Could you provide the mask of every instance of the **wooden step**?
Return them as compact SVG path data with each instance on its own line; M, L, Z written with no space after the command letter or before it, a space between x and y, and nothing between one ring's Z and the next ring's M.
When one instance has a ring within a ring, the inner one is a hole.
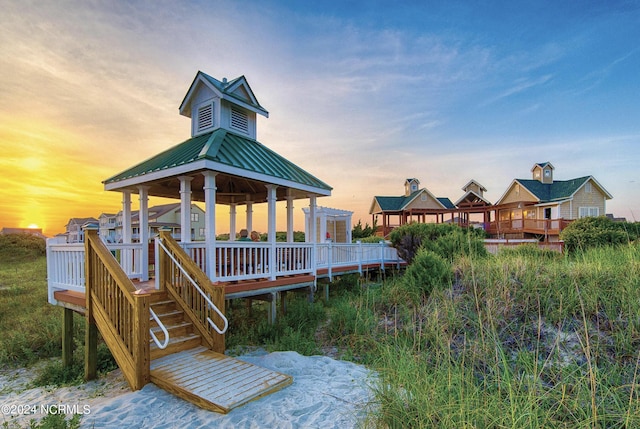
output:
M165 310L164 312L160 313L154 309L153 310L156 314L156 315L165 326L177 323L184 320L184 311L175 309L173 310ZM157 326L157 323L154 318L150 316L150 326L153 327Z
M150 345L150 357L152 361L159 358L193 348L201 345L201 338L199 335L192 333L178 336L170 336L169 343L165 349L159 349L153 340ZM157 335L159 340L162 341L162 336Z
M158 314L174 310L177 308L175 301L166 299L165 300L161 300L151 304L151 307L156 314Z
M162 322L165 328L169 334L170 342L172 337L180 337L189 334L193 333L193 326L191 322L186 321L182 320L175 321L171 323L165 323L164 319ZM163 341L164 337L161 327L156 325L156 326L151 327L151 330L156 336L160 341Z

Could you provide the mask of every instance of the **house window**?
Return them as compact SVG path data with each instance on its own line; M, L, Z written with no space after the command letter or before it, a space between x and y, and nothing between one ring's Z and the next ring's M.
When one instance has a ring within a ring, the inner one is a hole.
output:
M200 237L204 237L205 235L205 229L203 228L199 228L199 235Z
M191 213L191 222L199 222L199 213Z
M421 201L427 201L427 196L424 194L422 194L421 197Z
M197 131L199 132L207 129L213 127L213 103L209 103L199 107L197 113L198 116L197 121Z
M595 217L599 216L599 207L579 207L579 218L588 217Z
M590 182L589 182L585 184L585 192L588 193L592 193L592 186Z
M248 115L244 112L240 110L236 109L232 107L231 110L231 128L240 131L244 133L249 133L249 124Z

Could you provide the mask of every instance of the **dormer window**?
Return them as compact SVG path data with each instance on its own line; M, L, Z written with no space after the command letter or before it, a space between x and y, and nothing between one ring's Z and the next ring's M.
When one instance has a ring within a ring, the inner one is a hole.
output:
M247 134L249 133L249 119L247 113L238 109L231 107L231 111L230 126L233 129L241 132Z
M213 127L214 123L214 107L212 102L200 106L197 110L197 133L202 132Z
M551 170L547 169L545 169L544 172L544 176L548 178L549 177L551 176Z

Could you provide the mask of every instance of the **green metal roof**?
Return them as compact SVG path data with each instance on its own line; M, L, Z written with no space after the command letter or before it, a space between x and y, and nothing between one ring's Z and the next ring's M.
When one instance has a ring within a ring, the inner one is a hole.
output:
M572 196L591 176L586 176L564 181L553 181L553 183L545 184L537 180L525 179L515 179L538 199L541 203L558 201L566 199Z
M412 193L408 196L376 196L374 197L382 211L402 211L416 196L425 190L421 189ZM441 204L448 209L454 209L455 205L447 197L438 197L437 200Z
M172 168L203 160L209 160L224 165L297 183L303 185L329 190L333 189L328 185L265 146L256 140L241 136L224 129L218 129L211 132L194 137L183 142L104 181L105 185L155 172Z

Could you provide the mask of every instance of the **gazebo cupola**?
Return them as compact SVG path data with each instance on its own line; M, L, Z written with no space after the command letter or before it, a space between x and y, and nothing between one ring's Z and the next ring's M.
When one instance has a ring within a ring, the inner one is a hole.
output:
M221 128L240 134L253 139L257 139L256 124L256 114L268 117L268 113L259 103L244 76L239 77L229 81L224 77L222 82L200 71L196 76L179 108L180 114L192 118L191 133L193 137Z

